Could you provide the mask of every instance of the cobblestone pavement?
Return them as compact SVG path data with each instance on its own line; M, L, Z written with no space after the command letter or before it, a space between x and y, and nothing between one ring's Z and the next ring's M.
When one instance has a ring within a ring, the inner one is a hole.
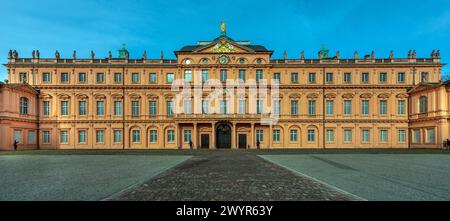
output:
M195 156L184 162L139 185L112 196L107 200L153 200L212 201L218 200L233 201L302 200L357 200L351 196L283 168L258 157L254 152L221 150Z

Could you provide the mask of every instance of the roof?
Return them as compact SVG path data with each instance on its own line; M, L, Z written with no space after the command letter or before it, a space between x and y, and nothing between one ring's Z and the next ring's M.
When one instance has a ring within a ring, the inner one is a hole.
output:
M178 51L183 52L192 52L198 49L199 48L204 47L204 45L188 45L183 47ZM243 46L251 49L256 52L268 52L268 51L264 46L260 45L243 45Z

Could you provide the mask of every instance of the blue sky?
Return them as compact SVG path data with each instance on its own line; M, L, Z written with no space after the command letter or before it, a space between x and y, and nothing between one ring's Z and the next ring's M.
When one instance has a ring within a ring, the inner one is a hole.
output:
M199 40L211 40L220 34L220 20L226 20L228 35L236 40L249 40L256 44L261 44L274 51L273 58L281 58L285 49L289 58L299 57L300 51L304 50L306 57L317 57L317 52L324 44L333 55L337 49L341 52L341 57L351 57L356 49L361 56L375 50L378 57L387 57L390 50L394 50L395 57L406 57L408 50L413 49L417 50L418 57L428 57L432 49L440 49L443 62L448 63L450 58L450 0L444 0L401 0L397 1L373 0L346 0L332 1L318 0L314 1L298 0L276 1L264 0L252 1L174 0L170 1L162 0L83 0L73 1L51 0L29 1L21 0L1 0L0 5L0 63L7 63L7 53L9 49L16 49L21 57L31 57L32 49L39 49L42 57L54 57L55 50L59 50L61 57L71 57L73 50L77 50L78 57L89 57L90 50L94 50L97 57L106 57L110 49L115 55L124 42L132 57L140 57L145 49L149 58L158 58L161 50L165 52L166 57L175 58L173 52L185 45L194 44ZM2 67L0 71L0 81L6 78L6 70ZM450 72L450 68L446 67L443 72Z

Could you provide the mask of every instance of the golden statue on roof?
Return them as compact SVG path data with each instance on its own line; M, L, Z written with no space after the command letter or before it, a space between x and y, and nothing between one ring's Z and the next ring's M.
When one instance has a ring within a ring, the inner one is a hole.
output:
M222 21L221 24L221 31L223 34L226 33L226 26L224 21Z

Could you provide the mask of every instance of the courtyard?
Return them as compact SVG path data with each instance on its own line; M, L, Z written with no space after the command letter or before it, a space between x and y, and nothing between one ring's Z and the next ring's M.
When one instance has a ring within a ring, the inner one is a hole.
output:
M355 149L343 149L327 150L307 149L305 150L124 150L51 150L7 152L0 152L0 200L185 200L189 201L206 200L261 200L450 200L450 155L448 151L439 150Z

